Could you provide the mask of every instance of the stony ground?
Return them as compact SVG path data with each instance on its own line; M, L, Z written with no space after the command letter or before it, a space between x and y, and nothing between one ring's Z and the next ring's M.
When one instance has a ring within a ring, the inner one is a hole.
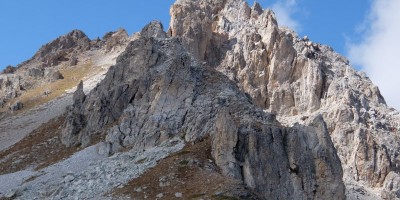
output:
M5 174L14 173L27 168L40 169L48 166L69 157L78 149L72 148L62 148L58 135L58 131L62 125L64 117L60 117L49 121L41 126L11 148L4 151L0 152L0 158L2 158L0 164L0 174Z
M195 144L188 144L180 151L169 156L158 163L158 165L146 172L138 178L131 180L128 184L116 189L112 193L113 197L119 199L179 199L237 199L231 196L241 197L244 199L253 199L249 192L238 180L232 179L221 175L211 156L211 145L210 138Z
M121 153L108 157L98 154L99 145L94 145L75 153L67 159L37 171L31 170L25 170L12 174L0 175L0 182L6 184L0 184L0 188L2 192L1 196L23 199L73 199L77 198L82 199L112 199L104 195L114 188L122 186L132 179L136 178L150 168L154 167L158 161L173 153L182 149L184 145L178 138L167 142L163 143L156 147L144 152L130 151ZM11 182L9 180L14 177L19 177Z
M24 186L24 191L29 184L38 185L34 190L43 187L43 183L52 185L62 183L65 175L72 172L77 173L84 169L92 162L105 156L97 154L97 146L92 146L86 149L78 148L66 148L61 143L59 137L60 133L60 129L65 119L64 114L67 106L72 104L72 94L75 90L76 84L79 80L84 80L84 92L89 93L103 78L109 67L114 64L116 58L123 49L119 49L105 57L98 55L92 55L91 66L87 67L78 66L67 69L67 74L64 70L65 79L52 83L55 89L50 95L44 96L39 92L44 89L36 88L23 94L29 104L21 110L13 113L0 112L0 200L6 196L22 195L24 193L17 193L23 184ZM21 199L31 199L26 196ZM94 141L98 142L99 138ZM37 99L39 94L40 99Z
M62 117L45 124L7 151L1 152L0 157L12 151L16 153L2 159L0 168L3 173L0 177L0 199L70 199L71 195L81 198L90 199L215 199L237 199L230 196L242 197L244 199L255 199L246 188L238 181L221 175L211 156L210 138L193 144L187 144L184 148L184 143L179 139L173 139L145 152L127 151L108 157L98 154L99 144L83 149L72 148L68 149L62 148L57 135L51 134L51 129L57 129L63 119ZM32 148L32 153L28 150ZM3 198L7 196L13 198Z
M64 95L48 103L35 108L26 112L11 116L5 118L0 121L0 151L8 148L15 144L19 141L26 137L29 133L36 129L41 125L45 123L54 118L57 118L65 112L67 106L72 104L72 95Z

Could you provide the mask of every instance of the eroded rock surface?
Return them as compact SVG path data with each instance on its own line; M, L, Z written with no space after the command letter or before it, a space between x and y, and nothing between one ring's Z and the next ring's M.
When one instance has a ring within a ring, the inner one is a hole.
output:
M386 179L399 175L399 151L400 143L398 139L400 120L398 112L386 106L385 102L378 89L365 74L355 71L349 64L347 59L334 52L332 48L312 42L307 37L299 38L295 32L278 27L279 21L271 10L262 10L256 2L251 8L245 1L237 0L215 1L204 0L199 1L179 0L171 7L171 25L168 33L172 36L181 38L192 55L228 76L231 80L235 81L240 88L251 96L255 104L269 112L276 113L280 122L290 125L297 123L307 124L317 116L322 115L327 124L329 133L336 148L343 165L346 183L355 182L368 190L380 190L384 193L394 190L383 185ZM400 198L397 194L392 193L396 198Z
M212 68L202 64L193 59L179 38L166 38L164 34L159 34L162 30L161 24L153 22L144 28L139 39L132 42L119 57L115 66L111 67L104 80L82 102L74 103L68 114L71 119L83 117L88 124L75 124L73 120L66 120L63 132L75 137L64 137L63 143L67 145L88 144L92 135L99 134L106 134L105 148L113 153L125 148L141 151L151 148L174 137L184 138L188 142L195 142L207 136L213 136L213 155L224 174L242 180L262 199L277 198L297 199L300 195L303 199L324 197L334 199L343 199L345 194L340 161L331 141L322 118L318 118L310 127L297 125L291 128L282 127L275 119L275 115L267 113L253 104L251 98L240 90L228 77Z
M250 188L263 199L345 199L344 188L343 183L339 180L342 175L342 171L340 161L334 148L324 121L321 116L317 117L309 126L303 126L298 124L291 128L286 128L271 126L271 124L263 124L258 121L242 115L238 116L231 115L227 112L221 112L216 120L216 131L213 142L213 154L217 164L221 167L223 174L235 177L244 181L246 185Z
M164 32L161 23L153 21L131 40L124 30L108 33L103 38L90 41L81 31L74 31L46 45L30 60L20 65L12 74L0 74L0 106L4 106L10 98L15 98L25 89L33 88L38 80L45 78L61 63L71 66L77 65L94 52L106 56L117 49L127 47L107 73L105 79L89 93L85 95L82 81L73 96L73 105L68 107L66 120L62 131L61 140L68 147L80 145L87 146L95 139L103 138L100 150L102 154L114 154L127 149L131 152L145 152L162 144L172 142L177 139L195 143L207 137L212 137L212 155L222 174L241 180L259 199L395 199L400 197L399 139L400 117L397 111L387 106L377 87L364 74L354 70L347 59L334 52L332 48L312 42L306 37L300 38L293 31L280 28L272 10L263 10L257 2L251 7L243 0L178 0L171 8L171 22L168 32ZM67 177L67 182L76 183L77 187L89 192L90 184L79 187L80 180L75 177ZM61 197L68 196L72 190L61 186L60 193L54 192ZM81 179L93 183L90 176L83 175ZM129 167L125 159L122 164L125 169ZM81 197L94 197L90 194Z

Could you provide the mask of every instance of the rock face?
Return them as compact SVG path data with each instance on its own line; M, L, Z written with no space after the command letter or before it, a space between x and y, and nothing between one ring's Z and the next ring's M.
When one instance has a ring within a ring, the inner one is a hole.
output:
M288 125L292 125L297 122L304 124L310 123L316 116L322 115L343 165L345 178L350 193L352 183L368 190L372 189L382 191L381 197L388 192L400 199L398 194L390 192L399 190L385 186L385 181L398 179L399 169L399 151L400 143L398 139L400 120L398 112L386 106L385 102L378 89L365 75L352 69L347 59L337 54L329 47L314 43L306 37L300 38L292 31L280 28L272 10L262 10L257 3L250 8L245 1L237 0L215 1L205 0L199 1L179 0L171 8L171 24L168 32L170 36L181 38L187 48L195 58L208 64L226 75L238 85L242 90L250 95L256 105L270 112L277 114L280 121Z
M18 75L12 74L0 74L0 100L1 98L4 102L5 104L6 100L8 100L12 98L14 98L20 95L20 78Z
M217 163L221 168L223 173L239 179L243 179L244 183L263 199L345 199L343 182L339 181L342 171L339 159L334 148L324 121L321 116L316 118L309 126L296 125L292 128L284 128L271 126L270 124L263 124L253 119L243 119L243 116L233 116L227 112L220 114L216 120L216 131L213 142L213 155Z
M81 140L79 133L82 128L86 125L86 121L85 117L79 112L83 109L83 102L85 101L86 97L85 93L83 91L83 82L81 81L77 87L77 90L74 92L73 99L74 104L72 108L70 105L67 109L68 113L65 122L66 125L64 130L62 132L61 139L67 146L68 147L75 145L77 145L79 140Z
M119 29L119 30L114 32L110 32L104 35L101 41L101 46L104 46L106 52L110 52L115 48L122 45L126 44L128 41L128 37L129 39L128 33L123 29Z
M322 117L318 117L308 126L297 125L291 128L281 126L273 114L267 113L253 104L251 98L240 90L233 81L223 74L193 58L179 38L168 38L162 32L162 24L153 22L143 29L138 39L129 44L125 52L118 57L117 64L110 69L105 78L87 97L83 98L82 92L78 89L74 96L75 103L69 110L63 133L63 143L68 146L80 144L87 145L94 134L106 134L105 144L111 152L116 152L123 148L135 149L141 151L154 147L164 141L177 137L183 138L187 141L195 142L209 136L213 137L213 154L217 164L221 167L223 173L241 180L262 199L280 198L291 199L303 198L308 199L326 198L331 199L345 199L345 193L341 165ZM76 119L81 119L84 123L77 123Z

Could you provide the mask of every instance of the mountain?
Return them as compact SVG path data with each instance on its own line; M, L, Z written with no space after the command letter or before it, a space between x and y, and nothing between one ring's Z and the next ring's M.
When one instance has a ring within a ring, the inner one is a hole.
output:
M201 0L197 1L177 0L171 8L171 23L166 33L161 22L153 21L132 37L122 30L105 35L102 39L91 41L80 31L73 31L42 47L34 57L17 67L14 74L5 74L1 82L4 102L18 102L24 105L19 112L5 114L0 122L3 143L0 167L4 172L0 180L18 176L10 185L0 185L0 194L12 198L28 199L32 197L62 199L78 198L99 199L153 198L162 199L222 199L226 198L243 199L399 199L399 133L400 117L396 110L387 106L379 90L366 75L353 69L346 58L334 52L332 48L310 41L307 37L299 38L295 32L279 26L272 10L263 10L257 2L251 7L243 0ZM46 70L57 69L65 80L78 73L62 73L68 68L81 69L89 64L94 72L73 79L77 90L50 99L37 110L24 107L30 102L24 96L42 86L58 83L63 80L42 81L47 79ZM41 110L53 110L65 99L62 109L30 130L8 143L11 123L5 123L16 118L22 123L30 116L40 114ZM24 156L17 161L12 154ZM27 148L35 148L33 154Z

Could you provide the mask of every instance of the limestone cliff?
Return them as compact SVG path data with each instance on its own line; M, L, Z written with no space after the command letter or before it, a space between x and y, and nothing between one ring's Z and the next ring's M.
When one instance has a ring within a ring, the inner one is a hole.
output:
M347 59L334 52L332 48L312 42L307 37L299 38L295 32L278 27L278 21L271 10L262 10L256 2L251 8L245 1L237 0L211 1L191 1L179 0L171 8L171 22L169 34L174 37L181 37L192 55L223 73L236 83L242 90L251 96L255 104L269 112L276 113L281 122L288 125L296 123L306 124L313 120L315 116L322 115L341 160L344 171L344 177L350 194L354 185L367 189L381 190L381 197L390 198L400 198L395 192L400 188L386 187L397 183L392 183L399 174L399 150L400 144L398 139L400 120L398 112L386 106L385 101L378 89L363 73L355 71L349 64Z
M387 106L377 87L362 73L354 70L347 59L334 52L332 48L312 42L306 37L300 38L292 31L279 27L273 11L263 10L257 2L251 7L243 0L178 0L171 8L171 23L168 31L164 34L161 23L153 22L144 28L138 39L129 44L126 50L117 60L117 64L110 69L105 78L88 96L76 95L76 103L69 109L62 136L64 145L88 145L93 135L105 135L104 152L114 153L124 148L132 148L141 151L159 144L163 141L176 137L184 138L188 142L195 142L209 136L213 138L212 154L223 174L243 181L261 199L345 199L352 199L359 195L367 197L392 199L399 198L399 155L400 143L398 139L400 118L398 112Z
M175 137L185 138L186 142L195 142L210 136L213 140L212 148L215 161L221 169L223 174L243 181L259 198L266 199L276 198L281 199L322 199L344 199L345 193L340 162L328 133L325 123L320 115L308 126L298 125L291 127L283 127L275 118L274 114L267 113L252 103L252 99L244 93L225 75L206 65L200 63L187 51L180 38L167 38L159 22L152 22L140 32L141 37L129 44L125 52L118 57L117 64L110 69L105 78L88 96L80 95L81 90L77 89L74 106L70 107L63 132L63 143L67 145L88 144L92 135L100 134L107 135L102 150L113 153L125 148L143 151Z

